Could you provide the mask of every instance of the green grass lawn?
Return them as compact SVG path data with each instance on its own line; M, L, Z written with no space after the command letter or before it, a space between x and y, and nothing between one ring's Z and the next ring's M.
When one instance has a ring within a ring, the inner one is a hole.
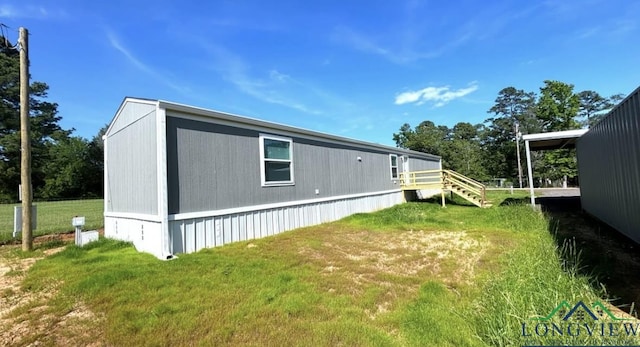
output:
M34 231L34 236L68 232L74 230L70 222L74 216L85 216L85 220L86 224L83 230L90 230L103 227L104 222L103 215L103 199L97 199L95 200L79 200L48 202L37 202L33 204L37 206L37 227ZM21 204L0 204L0 243L4 243L12 239L14 206L18 206Z
M521 336L521 323L544 316L563 300L593 302L599 297L587 278L577 275L575 254L563 252L554 242L547 218L516 199L527 195L490 192L494 208L484 209L453 203L442 209L437 203L408 203L370 214L358 214L336 222L287 232L274 236L181 255L175 260L161 261L148 254L139 253L128 243L103 240L81 249L73 246L37 262L27 274L22 287L32 293L58 293L10 314L17 321L36 323L44 315L52 318L52 329L46 333L29 335L22 340L25 345L34 341L55 344L60 321L86 306L93 314L78 321L87 329L73 340L76 344L86 344L97 340L107 345L158 345L347 346L519 346L525 344L621 344L629 342L620 337L592 337L548 336L532 341Z

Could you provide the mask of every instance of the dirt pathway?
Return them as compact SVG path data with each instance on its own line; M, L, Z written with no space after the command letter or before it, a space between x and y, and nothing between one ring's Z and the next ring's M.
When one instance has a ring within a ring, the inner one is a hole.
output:
M41 346L45 345L66 346L80 345L87 346L103 346L101 332L86 327L96 327L100 319L80 302L76 301L70 309L66 309L61 312L59 308L53 306L53 301L59 293L57 283L50 283L44 290L30 291L22 289L22 283L30 267L39 260L63 250L63 247L44 250L40 256L25 258L21 258L16 251L20 247L13 245L0 246L0 346Z

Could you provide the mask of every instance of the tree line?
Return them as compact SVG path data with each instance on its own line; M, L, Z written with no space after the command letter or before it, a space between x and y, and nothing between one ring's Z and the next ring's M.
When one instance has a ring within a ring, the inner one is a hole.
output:
M550 80L546 80L538 93L507 87L499 92L492 107L487 111L491 116L479 125L460 121L451 128L426 120L414 127L406 123L401 126L398 132L393 134L393 139L398 147L429 153L441 156L444 168L454 170L482 182L487 182L502 179L518 188L518 146L522 162L523 177L526 176L526 162L521 134L560 131L591 127L599 122L608 110L623 99L622 94L605 97L594 91L590 90L575 92L572 84ZM533 153L534 176L536 185L544 185L561 180L575 181L577 176L577 167L575 149L562 149Z
M63 129L59 123L61 118L58 114L58 104L46 101L49 86L45 83L35 81L30 84L30 117L32 156L32 184L34 200L102 197L103 185L103 147L101 137L107 127L102 128L96 136L89 140L78 136L73 136L74 129ZM20 182L20 159L21 155L20 136L20 96L19 51L7 38L0 36L0 202L6 203L18 201L18 189Z

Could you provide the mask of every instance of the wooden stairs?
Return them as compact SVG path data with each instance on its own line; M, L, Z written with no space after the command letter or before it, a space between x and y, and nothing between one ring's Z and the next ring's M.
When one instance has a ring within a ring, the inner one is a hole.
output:
M419 191L424 190L433 191L438 190L441 195L443 208L445 205L445 193L450 192L459 196L477 206L483 208L487 208L492 206L491 202L486 199L486 186L468 177L451 170L429 170L425 171L405 172L399 174L402 190L408 190Z

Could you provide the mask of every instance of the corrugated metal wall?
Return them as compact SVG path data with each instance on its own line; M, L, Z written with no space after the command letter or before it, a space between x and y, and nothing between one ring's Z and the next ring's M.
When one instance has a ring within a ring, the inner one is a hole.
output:
M365 193L399 189L399 184L391 179L389 157L389 152L354 147L293 137L293 161L295 186L262 187L260 175L259 131L174 117L167 117L167 126L169 214L218 210L228 208ZM432 160L421 167L438 167L438 160ZM287 135L276 133L272 135Z
M158 214L157 189L156 118L155 108L149 109L134 103L128 103L123 110L128 117L120 117L107 135L106 165L107 175L107 201L106 208L107 212L119 212L149 214ZM134 117L133 111L143 112ZM130 123L123 124L125 120Z
M219 246L233 242L249 240L274 235L289 230L334 221L355 213L375 211L395 205L402 202L402 192L394 193L308 204L289 207L261 210L235 214L175 221L170 221L169 225L172 250L173 254L194 252L201 249Z
M577 141L577 149L582 208L639 243L640 243L640 88L631 94L609 113L602 121L592 128Z

